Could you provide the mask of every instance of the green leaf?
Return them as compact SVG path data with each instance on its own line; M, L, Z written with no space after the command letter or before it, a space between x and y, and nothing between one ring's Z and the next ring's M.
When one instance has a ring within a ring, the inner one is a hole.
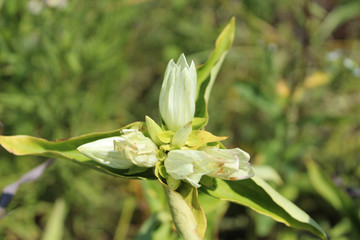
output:
M205 126L207 122L207 118L203 117L205 118L201 118L195 117L193 119L193 129L195 130L200 129L204 126Z
M253 169L255 173L255 175L260 177L266 181L271 181L277 184L277 185L281 185L283 184L283 180L281 178L279 174L273 167L266 165L259 165L257 166L252 166Z
M190 185L184 182L182 182L179 188L175 191L163 182L162 178L160 176L159 171L160 163L158 163L155 170L155 174L158 178L159 182L162 183L165 193L167 197L171 215L173 219L176 228L178 232L183 239L190 240L198 240L203 239L206 231L206 217L199 203L198 198L198 190Z
M346 212L346 211L351 205L351 199L333 183L332 183L330 179L324 175L318 165L312 160L308 160L306 165L308 170L308 174L311 182L316 191L332 205L337 210Z
M126 239L131 221L134 215L136 208L137 203L136 200L131 197L130 198L126 198L124 199L122 208L120 218L118 222L116 230L114 235L114 239Z
M327 239L325 232L321 228L311 217L291 202L282 196L263 180L256 176L249 179L238 181L225 181L218 178L214 179L214 186L210 188L203 185L200 190L214 197L221 199L230 201L249 207L257 212L268 216L291 227L312 232L319 237L323 239Z
M142 225L137 234L135 238L137 240L148 240L152 239L155 240L159 239L174 240L179 238L177 233L176 235L172 229L172 225L171 216L168 210L168 204L166 196L163 190L162 184L158 181L141 181L142 189L150 210L150 216Z
M314 161L310 159L306 164L308 170L308 174L312 185L317 192L325 199L337 210L348 216L350 218L353 225L353 234L357 234L358 238L360 235L360 230L355 226L360 226L360 220L357 214L357 211L353 210L358 208L355 203L348 195L332 182L330 178L324 174L322 170L319 167Z
M267 97L262 94L259 94L256 88L246 83L239 82L235 84L235 90L240 94L241 98L247 101L254 106L272 117L276 118L279 114L283 113L283 112L280 106L271 98Z
M60 199L56 200L55 205L52 211L45 227L44 233L41 239L44 240L59 240L63 239L64 225L65 220L67 212L67 207L65 202L63 199Z
M144 126L142 122L136 122L126 126L123 128L108 132L92 133L64 140L50 141L40 138L22 135L12 136L0 136L0 144L8 151L16 155L31 155L49 157L76 161L76 163L80 163L97 170L113 175L131 178L144 179L154 179L153 169L149 168L142 172L133 171L133 169L115 169L99 163L91 159L80 153L77 149L80 145L100 139L115 136L120 136L120 130L128 128L140 129Z
M360 16L360 2L358 1L347 1L347 2L343 4L338 6L328 14L321 24L317 33L316 35L315 33L313 38L318 37L319 37L321 41L323 41L327 39L331 34L336 29L343 24L348 21L359 16Z
M206 230L207 223L206 218L204 212L201 206L200 205L198 198L198 189L185 182L183 182L180 186L177 191L178 191L188 204L190 206L193 213L196 219L197 223L197 232L201 238L203 240Z
M159 181L155 180L150 180L148 181L141 181L140 183L142 187L142 191L148 204L149 209L152 214L158 212L167 212L167 200L165 195L163 191L163 187L161 183Z
M166 180L167 183L169 187L173 189L174 190L175 190L180 186L181 182L181 180L177 179L175 179L169 175Z
M175 234L172 230L171 215L165 212L159 212L161 213L156 212L151 215L142 225L134 239L137 240L156 240L160 239L173 240L180 240L177 234Z
M181 188L181 193L177 192L173 190L169 187L165 185L164 186L165 193L168 199L169 206L172 217L177 230L182 238L188 240L199 240L203 239L205 234L206 228L206 218L198 202L197 193L197 189L193 187L186 183L181 184L186 186Z
M157 135L159 139L161 142L167 144L165 143L170 143L174 134L174 132L169 130L168 131L164 131L160 133Z
M206 215L207 221L207 227L205 237L205 239L211 240L212 239L218 239L218 229L222 219L228 208L229 202L221 200L200 192L199 197L199 201Z
M197 87L198 91L196 105L195 117L200 118L205 118L206 120L201 125L197 126L198 128L205 126L208 120L207 105L212 87L223 62L228 51L232 44L234 36L235 26L235 18L232 18L217 39L215 45L215 49L214 49L206 63L198 67L197 72Z
M197 131L192 131L185 144L196 149L202 145L213 142L218 142L227 139L227 137L222 137L216 136L211 133L204 130L195 130Z
M146 122L146 124L149 134L151 138L154 142L154 143L158 145L158 146L162 144L158 136L159 133L163 132L163 131L159 125L152 119L150 117L146 116L145 118Z

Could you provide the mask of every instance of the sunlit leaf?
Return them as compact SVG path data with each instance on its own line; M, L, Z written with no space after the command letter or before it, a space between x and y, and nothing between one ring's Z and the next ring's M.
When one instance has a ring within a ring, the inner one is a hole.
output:
M224 29L217 39L215 45L214 49L206 63L198 67L197 72L197 81L198 97L196 102L196 106L195 117L201 118L205 118L206 122L203 122L202 126L206 125L208 119L207 106L211 90L217 75L226 56L227 52L231 46L233 41L235 28L235 18L232 18L228 24Z
M167 197L170 210L174 223L178 232L183 239L196 240L203 239L206 231L206 217L199 203L198 198L198 190L190 185L184 182L183 181L179 188L175 191L163 182L163 181L159 174L159 163L156 167L155 173L159 180L162 184Z
M120 136L120 129L108 132L92 133L67 139L66 140L50 141L40 138L22 135L10 136L0 136L0 144L8 151L16 155L32 155L49 157L72 160L78 163L84 164L92 168L109 174L131 178L148 179L154 179L153 169L151 168L139 173L137 169L114 169L99 163L91 159L80 153L77 149L80 145L100 139L115 136ZM143 123L137 122L128 125L121 129L129 128L138 129L143 128Z
M256 176L249 179L238 181L226 181L219 179L215 179L213 187L210 188L203 185L200 190L214 197L240 204L248 207L260 213L271 217L275 220L295 228L309 231L323 239L327 239L325 232L321 228L311 217L291 202L282 196L263 180Z
M202 130L196 130L191 133L186 143L188 146L197 148L198 147L204 144L212 142L216 142L221 141L227 139L227 137L219 137L214 135L209 132Z

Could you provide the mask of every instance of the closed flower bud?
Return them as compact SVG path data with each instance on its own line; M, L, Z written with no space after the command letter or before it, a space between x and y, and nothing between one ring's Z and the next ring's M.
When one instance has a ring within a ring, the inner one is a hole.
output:
M142 167L152 167L156 165L157 159L156 155L157 153L157 147L150 138L144 136L140 131L136 130L126 130L122 136L123 139L119 139L114 141L115 149L121 153L128 160L135 165Z
M247 153L238 148L232 149L220 149L216 147L205 147L199 150L173 150L169 152L167 157L164 162L167 173L173 178L179 180L185 180L195 187L200 187L199 181L203 175L221 178L225 180L239 180L248 178L253 176L254 174L249 162L250 157Z
M200 187L199 181L203 175L211 172L211 169L208 169L207 167L209 160L208 156L204 152L195 150L173 150L169 152L167 157L164 162L165 167L168 174L173 178L179 180L185 180L195 187Z
M98 162L113 168L121 169L125 169L129 168L134 165L124 157L123 154L115 150L114 145L114 141L125 140L121 137L109 137L111 138L106 138L95 141L81 145L78 149L81 153L94 160Z
M230 149L220 149L216 147L206 147L201 150L208 154L211 159L209 162L209 166L214 170L211 173L207 174L208 176L221 178L227 180L240 180L252 177L254 173L249 162L250 157L248 153L238 148Z
M195 105L197 90L197 79L196 70L194 62L189 66L183 53L176 64L171 59L166 69L163 83L160 94L159 107L161 116L169 130L175 131L182 127L193 119L195 111Z
M123 131L123 135L118 137L113 137L102 139L82 145L77 149L83 154L96 161L113 168L126 169L135 165L141 167L154 167L157 161L156 155L157 151L157 146L152 142L150 138L145 137L139 130L129 130L127 129Z

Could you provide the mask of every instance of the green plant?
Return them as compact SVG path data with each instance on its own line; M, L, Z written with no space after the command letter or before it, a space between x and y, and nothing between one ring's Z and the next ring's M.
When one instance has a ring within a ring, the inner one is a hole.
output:
M282 196L268 184L258 176L251 177L251 168L247 165L248 155L240 149L226 150L220 142L223 138L215 136L203 129L209 118L207 105L215 79L232 43L235 29L235 21L233 18L217 39L214 50L206 63L197 68L197 77L195 85L184 86L186 91L196 91L188 95L182 95L180 104L189 97L189 104L194 104L194 107L181 109L177 111L192 111L191 115L192 120L187 118L180 124L172 124L174 111L168 117L165 108L160 107L163 122L160 126L148 117L145 122L136 122L114 131L98 133L93 133L55 142L28 136L0 136L0 143L5 149L17 155L35 155L72 160L108 174L129 178L153 180L157 178L165 191L174 223L180 235L186 239L203 239L206 231L206 218L198 199L198 190L213 197L226 200L249 207L256 211L292 227L309 231L326 240L326 235L319 225L300 209ZM185 159L192 160L192 164L205 160L204 169L197 170L193 164L192 175L182 173L182 164L177 163L180 171L178 175L170 171L172 164ZM190 65L189 74L176 76L183 82L193 75ZM171 105L173 100L163 98L162 101L167 101ZM238 180L242 178L249 178L241 181L226 181L229 180ZM181 92L183 88L176 88L175 92ZM180 59L180 63L183 69L184 61ZM188 158L189 153L197 156ZM163 91L171 91L166 86ZM179 153L176 157L171 153ZM227 165L228 161L232 164Z

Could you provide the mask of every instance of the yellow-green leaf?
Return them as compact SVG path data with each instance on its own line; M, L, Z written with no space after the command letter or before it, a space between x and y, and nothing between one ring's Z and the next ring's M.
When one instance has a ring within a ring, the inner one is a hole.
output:
M80 153L77 149L79 146L100 139L115 136L120 136L120 131L123 129L140 129L144 126L142 122L136 122L126 126L123 128L107 132L92 133L84 135L63 140L54 141L50 141L40 138L22 135L10 136L0 136L0 144L8 151L16 155L31 155L49 157L57 158L75 161L76 163L80 163L92 168L109 174L131 178L146 179L154 179L153 169L151 168L141 172L134 172L134 169L115 169L99 163L91 159Z
M198 67L197 72L197 87L198 93L197 95L195 115L196 118L205 119L200 125L194 124L197 129L205 126L208 120L207 106L211 90L217 75L225 58L227 53L231 46L234 38L235 26L235 18L233 17L223 30L216 40L215 47L208 59L206 63Z
M160 168L162 164L158 163L155 170L155 174L158 178L159 182L162 183L165 193L167 197L170 210L175 226L178 232L183 239L190 240L199 240L203 239L206 231L206 217L199 203L198 198L198 190L190 185L184 182L182 182L179 188L175 192L173 189L163 182L163 180L160 175Z
M159 125L152 119L150 117L146 116L145 118L146 124L149 134L151 138L154 142L154 143L158 145L158 146L161 145L161 142L158 136L162 131L163 133L163 131Z
M222 137L216 136L211 133L204 130L195 130L197 131L193 131L188 138L186 144L187 145L190 147L197 148L207 143L214 142L218 142L227 139L227 137Z
M169 131L164 131L160 133L157 135L161 142L166 144L170 143L174 134L174 132L167 130Z
M64 227L65 220L67 212L67 207L65 202L64 199L57 199L55 203L54 207L46 224L44 232L41 239L44 240L59 240L63 239Z

